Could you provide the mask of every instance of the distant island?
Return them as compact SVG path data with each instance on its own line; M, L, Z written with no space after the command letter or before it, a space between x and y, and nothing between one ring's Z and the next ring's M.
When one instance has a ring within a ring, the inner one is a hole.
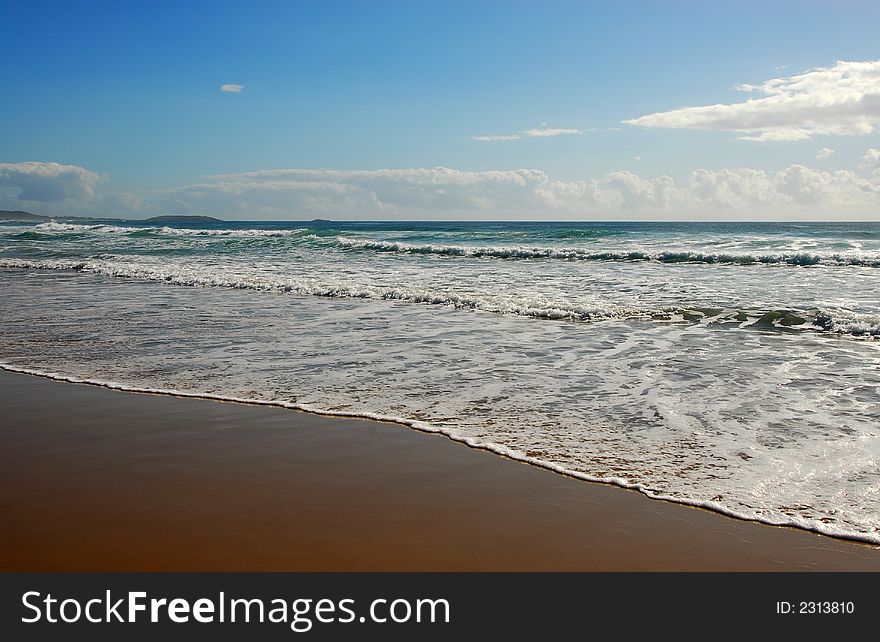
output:
M52 220L73 221L124 221L129 220L142 222L159 223L223 223L221 219L208 216L186 216L168 215L158 216L146 219L132 219L72 216L52 217L21 211L0 210L0 221L33 222L44 222Z

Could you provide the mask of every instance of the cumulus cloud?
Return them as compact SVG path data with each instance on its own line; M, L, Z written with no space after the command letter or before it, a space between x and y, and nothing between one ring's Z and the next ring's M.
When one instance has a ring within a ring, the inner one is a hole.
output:
M808 214L812 215L833 212L849 216L857 212L874 213L880 204L880 177L864 177L852 171L844 170L829 172L796 164L784 169L773 172L752 169L718 170L697 170L691 176L690 190L699 200L715 207L720 211L770 211Z
M827 147L823 147L817 152L816 157L817 160L826 160L832 156L837 152Z
M827 171L796 164L782 170L770 171L747 168L697 169L680 181L668 176L647 177L628 171L612 172L601 177L566 181L555 180L540 169L465 171L441 167L373 170L281 169L209 176L197 184L150 194L149 200L154 210L254 219L320 217L359 218L538 218L542 217L623 219L657 216L706 220L718 217L763 219L769 216L876 216L880 208L880 172Z
M494 135L483 135L473 136L472 140L484 142L517 140L524 138L544 138L568 135L578 135L583 134L582 130L574 128L552 128L541 126L543 127L519 131L512 134Z
M528 169L473 172L439 167L423 168L363 170L309 169L281 169L209 176L205 182L171 191L167 196L174 199L178 206L195 206L206 211L214 208L256 210L271 216L305 213L313 215L379 216L400 214L406 212L459 212L509 209L522 210L524 195L536 193L536 188L548 179L542 171ZM536 200L530 197L529 204L534 205Z
M220 88L222 92L233 93L238 93L243 92L244 86L240 84L223 84Z
M741 140L758 141L792 141L809 139L816 135L861 135L873 133L880 122L880 60L857 62L838 61L833 67L813 69L798 75L772 79L758 85L746 84L738 86L738 90L762 95L739 103L690 107L655 113L624 121L626 124L653 128L698 129L731 131L738 133Z
M138 193L94 194L93 189L99 175L79 167L52 163L0 164L0 209L12 209L23 198L45 201L31 211L50 215L145 216L156 214L204 214L233 219L286 219L309 218L392 219L446 218L495 219L640 219L652 217L703 220L717 218L750 219L808 217L877 219L880 208L880 170L880 150L870 149L864 157L869 163L859 170L828 171L796 164L774 172L750 168L697 169L683 177L645 176L626 170L578 180L556 180L540 169L518 169L467 171L443 167L358 170L320 169L276 169L206 176L199 183Z
M93 197L95 185L102 179L99 175L82 167L74 165L65 165L53 162L22 162L18 163L0 163L0 186L16 188L20 191L14 197L20 201L51 202L72 199L89 199Z

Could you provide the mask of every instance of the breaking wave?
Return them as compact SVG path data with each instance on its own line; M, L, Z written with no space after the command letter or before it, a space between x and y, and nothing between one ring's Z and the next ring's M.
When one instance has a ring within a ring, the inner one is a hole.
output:
M643 247L599 249L588 244L567 246L511 245L485 245L426 243L411 243L403 241L353 238L328 234L328 230L316 230L305 227L293 229L229 228L214 229L126 226L107 224L83 224L48 222L29 227L26 231L16 230L15 237L22 240L50 240L53 234L79 234L92 233L130 236L134 238L145 237L214 237L256 239L286 238L294 242L351 252L365 252L511 260L541 260L625 262L653 262L667 264L759 265L880 267L880 253L874 251L826 252L782 251L763 253L737 252L717 253L702 251L673 250L659 251ZM589 230L567 230L559 233L561 238L590 241L599 235Z
M462 295L449 290L433 290L416 287L386 287L348 281L335 281L227 272L189 267L174 267L103 260L75 261L56 259L36 260L1 258L1 268L64 270L189 286L217 287L288 293L320 297L402 301L408 303L438 305L493 313L562 321L643 320L664 322L697 323L725 327L827 332L866 338L880 338L880 319L855 316L839 319L822 310L713 308L681 305L650 309L612 305L587 307L566 301L536 300L512 296Z
M163 227L139 227L119 226L108 224L96 224L90 225L50 222L35 225L34 229L43 232L81 233L92 232L98 232L114 234L128 234L132 236L187 236L256 237L294 237L302 234L306 229L204 229Z
M815 254L805 253L753 254L689 252L685 251L675 252L670 251L655 253L641 250L599 251L578 247L489 246L484 247L461 245L415 244L405 242L365 240L337 237L334 242L341 249L410 254L433 254L446 256L483 257L506 259L555 259L573 261L652 261L669 264L680 263L724 264L746 265L775 264L802 266L833 265L880 267L880 257L864 256L853 254Z

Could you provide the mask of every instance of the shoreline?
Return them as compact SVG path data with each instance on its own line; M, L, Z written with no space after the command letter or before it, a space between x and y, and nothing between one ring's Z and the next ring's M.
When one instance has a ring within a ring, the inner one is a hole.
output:
M9 522L1 537L0 570L16 570L880 570L880 547L801 530L730 517L709 509L660 500L605 482L590 482L478 447L463 448L449 436L382 421L322 416L268 402L224 402L181 393L128 392L107 386L63 382L43 374L22 374L5 367L0 372L4 405L12 421L2 431L7 448L2 456L0 507Z
M264 407L273 407L333 419L365 420L394 425L427 434L443 436L450 441L461 445L582 482L597 484L638 492L648 499L694 508L738 520L774 527L790 528L846 542L862 544L880 549L880 541L867 535L844 534L792 523L767 521L740 514L721 505L710 502L690 501L668 495L652 494L641 484L633 484L618 478L599 478L571 471L558 466L520 456L500 447L477 444L433 426L426 422L382 415L368 412L358 413L317 409L300 403L275 400L249 399L210 393L193 393L171 389L145 388L48 372L35 369L15 366L0 362L0 371L37 377L57 382L91 386L124 393L153 395Z

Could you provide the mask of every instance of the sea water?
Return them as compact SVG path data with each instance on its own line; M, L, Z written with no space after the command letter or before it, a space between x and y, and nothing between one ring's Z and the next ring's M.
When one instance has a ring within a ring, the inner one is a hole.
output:
M706 507L740 517L880 543L880 223L349 223L331 222L182 224L167 226L120 222L0 224L0 362L7 368L133 389L274 403L318 412L389 419L568 474L639 489L648 496Z

